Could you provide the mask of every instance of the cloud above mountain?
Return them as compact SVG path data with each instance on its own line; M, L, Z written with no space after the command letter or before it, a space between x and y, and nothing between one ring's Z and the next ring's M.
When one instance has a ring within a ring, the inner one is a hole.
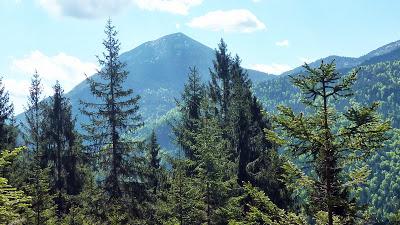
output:
M135 6L143 10L165 12L174 14L187 15L190 8L201 4L203 0L111 0L113 1L107 0L37 0L40 6L50 13L57 16L65 16L89 19L115 15L128 8Z
M187 15L189 11L189 9L195 6L197 6L201 4L203 0L134 0L134 3L140 8L145 10L154 11L168 12L174 14Z
M209 12L202 16L194 18L187 24L189 27L196 28L204 29L213 31L236 32L245 33L249 33L257 31L266 29L266 25L257 18L253 13L248 10L244 9L235 9L233 10L223 11L221 10Z
M107 0L38 0L40 5L51 14L59 16L66 16L78 18L93 18L105 16L109 16L114 15L120 12L125 8L132 5L132 0L115 0L111 1Z
M25 103L26 97L28 94L30 84L29 79L33 74L37 70L42 80L45 95L51 95L53 86L58 79L61 82L63 87L66 92L70 90L75 86L85 79L85 74L90 75L94 74L98 68L96 64L89 62L85 62L76 57L62 53L52 56L48 56L37 50L32 52L28 55L18 59L13 59L11 62L11 70L14 76L4 80L7 87L12 87L9 91L17 107L21 106ZM17 113L22 108L16 108Z

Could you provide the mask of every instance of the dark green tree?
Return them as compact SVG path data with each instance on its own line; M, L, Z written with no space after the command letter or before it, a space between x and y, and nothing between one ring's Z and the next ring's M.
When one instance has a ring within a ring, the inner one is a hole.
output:
M72 108L68 98L64 97L64 92L59 82L57 81L54 87L54 94L50 99L44 114L48 121L45 125L46 144L48 157L47 156L48 164L51 168L51 176L54 183L52 192L56 195L55 202L57 206L57 215L59 219L67 212L69 207L68 196L78 195L81 190L83 184L82 177L83 175L79 168L81 159L79 139L75 130L75 120L72 115Z
M161 148L159 144L157 142L157 137L155 131L153 130L150 136L148 143L146 147L148 156L147 155L148 159L149 165L148 163L149 174L148 178L149 182L149 186L152 191L154 195L157 195L157 191L159 188L161 181L161 161L160 152Z
M9 95L8 91L6 91L2 81L2 77L0 77L0 151L5 150L5 149L14 147L15 143L16 136L13 117L14 109L14 105L10 102Z
M196 145L193 147L196 149L197 157L195 170L197 179L202 192L203 199L205 207L206 223L209 224L218 224L227 222L223 216L220 216L221 211L230 197L233 187L235 187L236 181L234 174L235 164L229 160L228 153L229 149L225 149L227 140L223 138L223 131L219 125L218 120L212 117L205 116L202 120L200 129L196 136Z
M86 78L92 93L96 97L96 102L85 102L81 101L82 107L81 112L85 115L89 117L90 122L82 125L85 132L84 136L87 142L90 147L96 147L95 153L99 155L101 168L104 172L105 176L104 185L106 191L111 199L123 200L121 197L125 194L134 194L140 196L139 190L133 190L133 185L140 185L141 180L138 169L140 167L134 163L140 163L140 160L135 160L136 153L137 141L129 140L123 136L128 132L132 134L142 125L141 118L138 112L139 108L139 95L133 95L133 90L124 88L123 84L127 77L128 73L124 68L125 64L120 61L119 57L120 43L116 37L117 32L109 19L105 29L106 37L103 42L105 49L103 56L98 58L99 63L102 69L98 71L98 78ZM121 204L122 207L127 204Z
M200 76L196 67L192 67L194 68L189 68L190 71L188 76L188 80L184 87L184 91L183 92L180 100L177 104L180 114L180 120L175 123L177 124L173 126L173 130L176 138L177 143L181 146L187 158L193 160L195 154L192 146L194 145L194 135L198 130L199 125L198 125L201 114L201 103L205 96L205 89L204 85L201 80Z
M282 176L284 172L281 168L284 162L277 152L275 147L270 140L266 139L265 134L265 130L271 130L271 123L258 100L252 93L251 89L252 85L247 74L241 66L241 60L237 55L231 63L231 75L232 79L231 94L229 113L230 117L229 124L231 130L229 133L234 156L237 163L237 180L240 185L246 182L250 182L253 186L258 187L265 192L270 199L279 207L285 208L290 207L291 203L290 198L290 193L288 193L282 180Z
M55 222L55 209L53 201L53 197L50 192L49 168L43 162L45 157L44 144L45 135L44 132L44 127L45 119L43 111L44 106L42 100L42 89L40 77L36 70L33 76L29 92L28 101L25 113L24 135L24 140L29 149L27 155L22 155L26 158L25 163L29 164L27 171L21 171L17 174L24 178L23 187L30 196L32 196L32 206L33 214L30 219L33 224L51 224Z
M314 189L312 196L314 203L315 211L322 211L327 213L327 224L332 225L335 217L339 218L343 224L352 224L358 209L354 199L349 194L350 188L355 182L350 175L360 173L351 173L350 166L356 161L365 158L375 151L383 147L383 142L388 139L387 132L390 128L390 122L382 121L377 113L378 104L374 103L370 106L360 106L356 104L351 104L344 113L338 113L335 109L337 101L352 95L352 86L356 80L357 70L346 76L342 76L336 71L334 62L326 64L322 62L318 68L311 68L308 64L304 66L308 74L292 77L293 83L303 92L303 102L310 109L310 114L296 113L291 109L283 106L279 107L280 112L275 118L277 123L284 133L284 137L288 138L287 147L296 156L306 155L315 172Z
M192 164L188 158L183 157L182 150L179 150L177 158L173 159L171 164L172 166L170 186L166 199L166 204L160 206L164 207L158 210L161 211L162 218L164 218L164 222L172 224L202 224L206 218L204 197L202 187L201 189L202 181L201 181L192 175L187 175L188 167Z
M209 84L209 94L212 100L215 104L215 114L218 115L220 120L223 125L227 125L228 120L229 118L228 109L230 106L232 79L231 69L232 59L229 52L228 52L226 43L221 39L220 43L218 44L218 48L215 52L215 60L213 60L213 67L214 68L210 69L211 80Z

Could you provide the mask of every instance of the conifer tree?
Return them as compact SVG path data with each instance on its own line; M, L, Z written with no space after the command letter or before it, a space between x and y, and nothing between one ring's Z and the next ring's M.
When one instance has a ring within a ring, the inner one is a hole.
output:
M229 218L229 224L235 225L246 224L258 224L279 225L283 224L298 225L304 225L308 224L304 218L291 212L288 212L274 205L267 195L262 191L258 188L254 187L249 183L245 183L243 187L243 193L238 197L232 199L232 204L236 205L236 207L240 209L239 213L231 212L233 218Z
M167 210L171 214L163 213L166 221L172 224L202 224L206 220L205 205L203 191L201 187L204 182L191 175L187 175L188 167L191 164L189 159L183 157L182 150L179 150L177 158L173 160L172 165L171 183L167 199Z
M383 142L388 139L387 132L390 128L390 122L382 121L377 113L378 104L374 103L370 106L362 106L352 103L344 113L335 112L335 107L338 102L353 94L351 87L356 80L357 70L346 76L339 75L333 62L326 64L322 62L318 68L312 68L306 63L304 67L308 74L292 77L293 83L302 91L304 104L309 107L311 114L295 113L291 108L279 106L280 113L275 119L280 128L284 131L285 137L289 138L288 147L295 156L305 155L310 158L310 162L316 174L314 181L314 191L312 197L316 211L326 212L328 225L332 225L335 218L339 218L342 224L353 224L357 208L353 198L349 195L350 187L356 183L349 175L354 174L360 174L349 171L349 166L356 161L366 157L383 146Z
M87 78L92 94L96 97L97 102L81 102L83 106L81 111L85 115L89 117L90 122L83 125L86 140L91 147L97 147L96 151L100 156L100 161L101 167L105 174L104 187L111 199L118 199L131 188L131 183L137 184L139 173L133 168L138 168L137 164L132 166L134 154L134 149L136 142L130 141L123 137L126 131L132 133L142 125L140 115L138 114L139 106L138 104L139 96L135 96L132 89L125 89L123 84L127 77L128 73L124 68L125 64L120 61L119 57L120 43L116 37L117 32L112 24L111 20L108 20L105 30L106 37L103 42L105 49L102 58L98 58L99 63L103 68L98 71L99 79ZM129 191L129 192L140 195L138 191ZM137 159L136 162L141 162Z
M0 224L18 224L27 223L27 219L29 214L29 209L31 202L31 198L22 191L15 188L8 184L8 180L4 177L0 177ZM12 160L20 154L20 152L27 149L21 148L17 148L10 151L5 149L0 152L0 170L9 165L10 165Z
M228 149L224 148L227 146L226 142L227 140L223 138L223 132L219 125L219 123L215 118L206 116L202 120L201 128L196 135L196 143L195 147L197 154L197 159L195 173L201 188L205 206L206 222L208 224L217 224L227 222L219 216L219 213L228 200L232 190L236 183L234 176L235 165L228 159Z
M57 215L59 219L66 213L68 209L67 196L77 195L81 191L82 185L82 173L78 168L80 161L79 145L77 135L75 131L75 119L72 118L72 114L71 105L68 99L64 95L63 90L59 82L57 81L54 87L54 94L50 99L45 114L46 118L48 118L48 123L46 123L46 142L48 158L48 163L51 167L51 174L54 181L53 191L56 196L55 200L57 207Z
M43 114L42 91L41 80L37 71L36 71L32 79L26 112L25 113L26 124L24 124L24 140L29 149L29 154L27 155L29 164L29 170L24 172L28 174L27 175L26 187L23 187L32 198L32 206L33 214L30 219L33 224L50 224L54 223L55 210L53 201L53 197L50 193L49 169L46 164L43 163L44 153L45 155L44 146L44 142L43 140L45 136L43 127L45 119Z
M201 80L200 76L196 67L192 67L194 68L189 68L190 71L188 76L188 80L184 87L184 90L181 97L180 102L176 102L180 113L180 119L173 128L177 143L181 146L187 158L193 160L195 154L192 146L194 145L194 134L197 133L199 125L198 125L201 114L201 103L205 97L205 89L204 85Z
M230 70L232 74L232 87L229 111L230 117L230 121L231 137L233 149L234 149L232 153L237 159L238 165L237 174L238 184L249 181L249 177L247 171L247 164L255 159L257 152L250 146L251 136L250 128L251 124L250 117L250 104L252 100L251 90L250 92L251 83L246 74L240 66L240 60L238 56L236 56L233 62Z
M215 52L215 60L213 60L213 66L212 70L210 69L211 80L209 84L210 97L215 104L215 114L218 115L220 120L223 125L226 125L229 118L228 109L230 105L231 91L232 80L231 69L232 59L229 52L228 52L226 43L221 39L220 43L218 44L218 48Z
M10 102L9 95L8 91L6 91L2 81L2 77L0 77L0 151L1 151L5 149L14 147L16 135L15 134L15 128L13 122L14 105Z
M160 152L161 148L159 144L157 143L157 139L155 131L153 130L150 136L149 142L148 142L147 146L147 150L149 165L149 178L148 176L150 187L151 188L154 195L157 195L157 190L159 189L161 176L161 163Z
M237 180L240 185L248 182L264 191L271 200L279 207L285 208L290 206L290 194L285 189L285 184L281 181L283 173L281 167L283 163L282 159L276 151L276 147L269 140L265 138L265 130L271 130L271 125L269 120L263 111L263 107L252 93L251 88L252 84L247 74L241 66L241 59L236 55L231 64L231 74L232 80L230 106L229 109L230 120L229 121L231 145L233 149L232 154L236 157L235 162L237 162Z

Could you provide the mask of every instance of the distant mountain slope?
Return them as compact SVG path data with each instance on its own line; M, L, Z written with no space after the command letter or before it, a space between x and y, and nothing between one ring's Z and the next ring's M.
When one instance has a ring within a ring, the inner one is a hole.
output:
M388 44L378 48L364 55L357 58L352 57L348 57L338 56L334 55L323 58L310 63L308 64L312 67L316 67L322 62L320 61L330 62L334 59L338 70L352 68L361 65L366 65L379 62L390 60L395 60L400 59L400 40ZM283 75L291 75L299 73L305 70L302 66L300 66L293 69L282 74Z
M395 50L400 48L400 40L398 40L385 45L374 50L370 52L365 55L360 57L361 60L364 61L365 61L374 57L376 57L384 55L389 53Z
M397 93L400 93L400 59L396 60L387 60L386 54L381 56L381 61L377 58L374 59L372 64L365 64L359 67L360 69L357 80L353 88L355 92L353 99L360 103L369 104L374 101L378 101L382 103L380 111L386 118L391 118L394 126L400 129L400 95ZM292 107L297 111L304 110L304 106L300 101L300 93L298 89L291 84L289 76L285 76L277 79L259 83L254 88L255 95L260 99L267 111L271 112L275 112L278 105L286 105ZM339 72L346 75L352 68L340 69Z

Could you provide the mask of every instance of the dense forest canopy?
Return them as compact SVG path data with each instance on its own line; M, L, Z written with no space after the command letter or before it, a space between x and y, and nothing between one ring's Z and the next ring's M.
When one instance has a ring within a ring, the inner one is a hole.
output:
M400 153L399 112L400 62L395 54L382 56L382 62L374 58L356 68L336 68L335 60L321 62L317 65L305 64L301 72L253 84L248 71L242 67L240 57L232 54L222 38L216 49L208 72L210 79L204 80L196 64L189 68L186 81L170 115L154 122L147 137L138 134L143 130L144 120L140 113L141 99L134 89L128 88L129 73L120 56L120 44L116 30L110 19L105 26L104 51L97 60L102 69L97 71L97 77L87 77L91 98L80 99L80 106L73 105L58 81L53 88L53 96L45 98L39 70L33 74L22 124L16 124L7 88L0 80L0 224L263 224L400 224ZM174 151L161 148L156 128L171 130L170 142L174 144ZM79 107L81 114L87 118L77 125L73 107Z

